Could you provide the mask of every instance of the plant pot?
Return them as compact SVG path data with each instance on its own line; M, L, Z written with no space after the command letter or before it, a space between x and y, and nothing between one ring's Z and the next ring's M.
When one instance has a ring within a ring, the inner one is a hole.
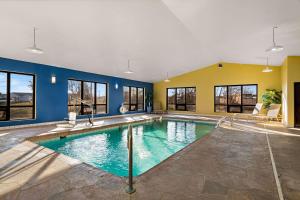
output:
M147 106L147 113L149 113L150 114L152 110L152 106Z

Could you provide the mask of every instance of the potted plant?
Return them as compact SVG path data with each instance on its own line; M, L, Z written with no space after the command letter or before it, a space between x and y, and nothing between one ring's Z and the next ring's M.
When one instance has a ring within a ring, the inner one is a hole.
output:
M147 92L146 99L146 109L147 113L151 113L152 109L152 93L151 92Z
M265 109L268 109L269 108L271 104L281 104L281 99L282 101L281 95L282 97L282 92L275 89L266 89L266 90L262 96L263 105Z

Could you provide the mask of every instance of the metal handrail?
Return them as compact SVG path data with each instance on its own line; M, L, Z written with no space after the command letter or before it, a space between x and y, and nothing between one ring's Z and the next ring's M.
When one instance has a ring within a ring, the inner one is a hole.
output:
M227 117L229 119L230 123L231 127L232 126L233 120L232 116L226 116L222 117L222 118L218 120L218 122L215 127L216 128L220 127L220 126L223 121L226 121Z
M131 194L135 192L136 191L134 187L133 189L133 142L132 131L132 127L129 123L128 128L127 142L128 154L128 162L129 160L128 167L129 165L128 174L128 188L126 190L127 193Z
M92 112L91 115L91 119L89 116L89 122L93 127L94 123L94 106L92 105L95 105L86 100L84 100L80 98L76 98L72 99L75 100L76 104L78 100L80 104L81 103L84 104L90 107ZM74 106L75 108L75 103Z

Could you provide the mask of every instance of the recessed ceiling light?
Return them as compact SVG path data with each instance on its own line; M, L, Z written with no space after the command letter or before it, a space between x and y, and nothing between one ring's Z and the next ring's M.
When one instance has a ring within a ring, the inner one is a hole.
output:
M27 51L31 53L39 54L43 54L44 53L42 49L38 48L36 44L36 29L34 26L33 44L33 46L28 48L26 48L26 52Z
M270 51L273 52L278 52L283 50L284 49L283 46L279 45L276 44L275 39L275 29L279 27L274 26L273 29L273 45L265 51L270 52Z

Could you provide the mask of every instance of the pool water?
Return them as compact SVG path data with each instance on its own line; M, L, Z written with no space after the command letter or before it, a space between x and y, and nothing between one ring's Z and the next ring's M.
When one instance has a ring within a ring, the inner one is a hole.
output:
M191 143L209 133L214 128L213 124L201 122L163 120L161 121L150 122L133 125L133 175L136 176L142 174ZM77 135L73 135L62 139L57 138L49 140L40 141L39 144L55 151L77 159L87 163L108 172L118 176L128 176L128 160L127 137L127 126L114 128Z

